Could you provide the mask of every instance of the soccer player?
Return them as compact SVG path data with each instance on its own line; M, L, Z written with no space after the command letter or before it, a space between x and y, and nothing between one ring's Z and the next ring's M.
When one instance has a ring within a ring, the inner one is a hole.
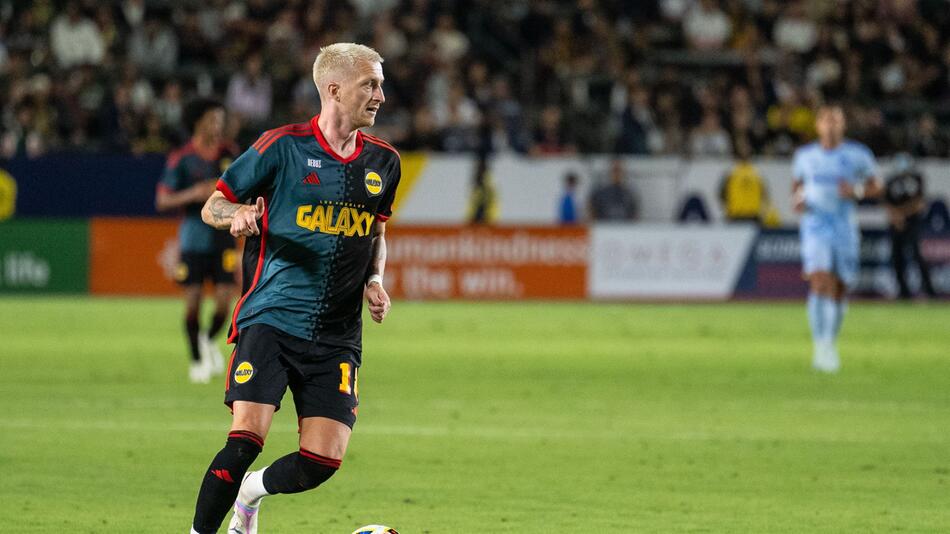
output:
M321 99L321 113L306 122L269 130L227 169L201 213L206 223L247 237L244 259L245 291L235 309L230 340L238 342L228 370L225 401L234 414L226 443L205 472L197 500L192 532L214 533L233 504L229 533L257 533L258 510L263 496L309 491L326 481L339 469L356 419L358 402L357 369L361 366L362 299L366 298L372 320L382 323L391 306L383 283L386 249L384 236L400 175L400 156L390 144L359 130L372 125L384 99L382 59L373 49L353 43L338 43L322 48L313 65L313 77ZM246 472L261 451L273 417L288 386L292 394L299 422L299 449L252 473Z
M191 355L190 380L196 383L208 383L212 374L223 374L223 357L213 340L227 321L230 302L234 293L236 258L234 239L227 232L217 231L203 223L201 216L202 206L214 189L216 180L238 153L230 143L223 142L225 111L222 103L209 99L196 99L186 106L184 119L192 134L188 143L170 154L156 193L156 209L160 212L183 210L184 216L179 227L180 260L175 275L185 294L185 328ZM214 286L215 309L211 323L205 333L200 330L199 320L204 280L209 280Z
M835 343L846 311L846 291L858 281L860 233L856 217L856 205L862 198L879 196L881 189L874 156L866 146L844 138L846 125L843 108L837 104L824 104L818 109L815 125L820 140L797 149L793 160L793 201L795 209L802 214L800 230L803 271L810 287L807 303L808 316L814 344L813 367L818 371L836 373L841 366Z

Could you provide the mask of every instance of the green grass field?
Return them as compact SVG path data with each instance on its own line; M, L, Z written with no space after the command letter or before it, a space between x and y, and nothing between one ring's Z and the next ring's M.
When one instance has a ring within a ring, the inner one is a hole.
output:
M842 334L843 373L832 377L812 373L803 304L654 305L397 303L385 325L367 325L360 382L361 414L342 471L314 493L269 498L262 508L261 533L347 534L364 523L382 522L407 533L658 532L950 532L950 307L854 303ZM199 480L209 460L223 443L230 419L222 401L222 380L206 386L188 385L178 300L62 298L4 298L0 300L0 498L3 533L187 533ZM258 467L296 448L296 423L289 394L258 461Z

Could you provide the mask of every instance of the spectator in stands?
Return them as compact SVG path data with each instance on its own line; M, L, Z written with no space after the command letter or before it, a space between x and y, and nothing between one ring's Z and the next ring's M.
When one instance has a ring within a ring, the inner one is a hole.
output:
M628 94L627 103L620 115L620 132L617 138L615 150L617 153L636 154L649 154L655 152L659 152L663 145L662 134L656 125L650 103L650 92L642 87L631 87Z
M270 77L263 73L263 59L260 53L252 53L245 62L243 70L237 72L232 76L228 85L226 103L229 112L235 113L244 120L254 125L262 124L271 119L272 99L272 90Z
M168 23L163 20L164 14L154 13L148 13L144 26L133 31L129 41L128 56L147 76L166 75L173 73L177 65L178 57L178 38Z
M759 223L765 214L768 206L768 193L766 185L760 173L751 162L751 151L743 144L737 151L737 160L733 168L724 177L720 187L720 199L722 203L725 219L732 222L741 221Z
M626 183L626 174L621 159L615 159L611 164L608 182L601 185L592 192L589 202L589 210L591 218L596 221L630 221L637 218L637 203L636 198Z
M5 158L25 157L32 158L42 155L45 151L44 137L35 129L34 118L34 108L31 102L21 102L15 110L15 117L13 126L7 130L0 139L0 153Z
M910 145L912 154L917 157L950 157L950 140L947 135L939 130L938 124L932 113L925 113L918 118L915 128L911 128Z
M488 154L480 154L477 160L473 177L473 188L471 194L469 206L469 221L473 224L479 225L492 223L497 219L498 211L497 199L488 165Z
M704 114L699 126L694 129L690 137L690 151L693 156L723 157L732 154L732 144L729 134L721 125L719 115L715 112L709 111Z
M80 6L77 1L71 1L66 4L65 12L54 21L50 30L50 45L60 67L65 68L88 64L97 65L101 63L104 57L105 49L102 37L96 24L82 13Z
M563 122L561 109L554 105L548 105L542 110L534 137L534 144L531 150L531 154L536 156L545 155L570 154L576 151L574 144L568 139L569 135L566 126Z
M775 24L773 31L773 38L777 46L784 51L800 54L807 54L813 49L818 39L818 28L815 22L806 15L804 2L800 0L794 0L785 5L784 11Z
M571 171L564 178L564 191L559 202L558 209L558 222L563 225L572 225L580 222L580 214L578 213L577 196L577 188L579 180L578 176L575 172Z
M683 33L691 47L700 51L716 50L724 47L732 32L732 24L725 12L720 9L716 0L699 0L687 11L683 20Z

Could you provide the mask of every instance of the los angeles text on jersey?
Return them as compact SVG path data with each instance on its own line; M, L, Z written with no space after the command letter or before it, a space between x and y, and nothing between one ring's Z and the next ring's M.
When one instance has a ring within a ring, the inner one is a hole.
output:
M296 223L299 227L312 231L318 231L325 234L363 237L369 235L375 218L371 212L362 211L354 204L328 202L312 205L308 204L297 206Z

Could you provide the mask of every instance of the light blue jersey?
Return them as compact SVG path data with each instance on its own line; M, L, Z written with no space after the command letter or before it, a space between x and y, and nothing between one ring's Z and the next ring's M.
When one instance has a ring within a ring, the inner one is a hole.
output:
M873 153L863 144L846 140L833 149L827 149L816 142L799 148L794 155L793 166L794 178L802 182L806 206L801 222L802 256L805 274L820 271L833 272L848 285L853 285L857 278L859 258L860 235L856 215L856 203L853 199L840 197L839 184L844 181L852 185L862 184L868 179L878 175Z

